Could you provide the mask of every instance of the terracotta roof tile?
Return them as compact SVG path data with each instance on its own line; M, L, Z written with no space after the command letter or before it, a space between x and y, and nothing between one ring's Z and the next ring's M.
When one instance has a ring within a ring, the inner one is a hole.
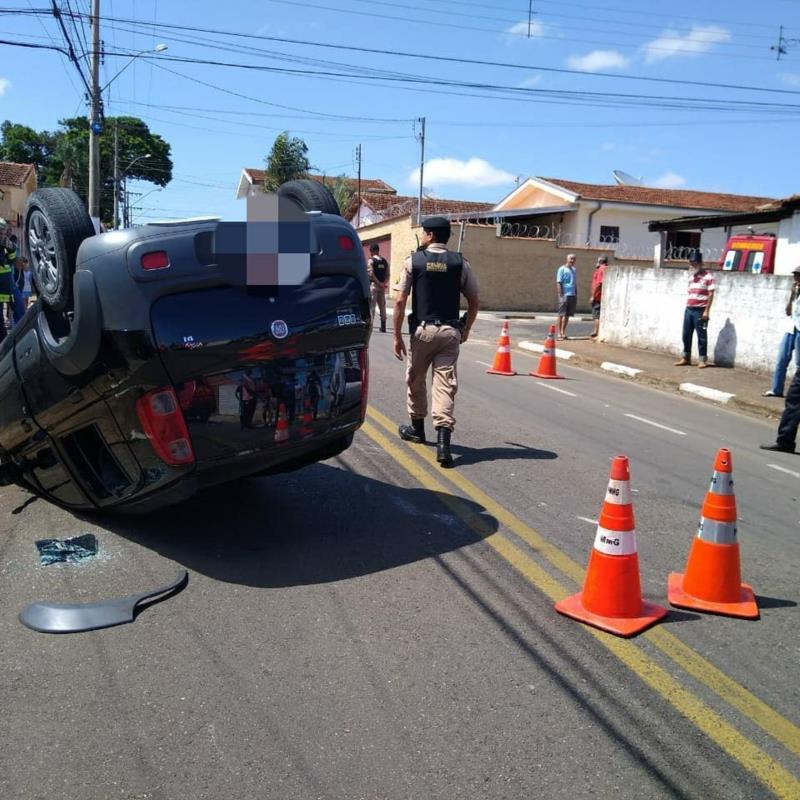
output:
M31 172L34 168L34 164L22 164L10 162L0 162L0 185L7 186L22 186L28 178Z
M676 189L665 189L650 187L618 185L597 185L544 177L543 180L579 195L584 199L635 203L651 205L726 211L752 211L765 204L774 202L774 198L738 195Z
M377 179L366 179L362 178L361 182L362 192L375 192L384 193L392 195L396 194L396 190L392 187L381 180ZM245 168L245 172L247 173L254 184L262 184L265 176L265 170L254 168ZM330 186L335 182L338 176L309 175L309 178ZM352 178L348 177L346 179L352 191L357 191L358 182L357 178Z
M371 193L367 193L361 196L365 203L376 212L383 214L386 219L417 212L418 197L404 196L389 196ZM493 204L468 201L423 197L422 206L422 215L468 213L474 211L487 211L493 209Z

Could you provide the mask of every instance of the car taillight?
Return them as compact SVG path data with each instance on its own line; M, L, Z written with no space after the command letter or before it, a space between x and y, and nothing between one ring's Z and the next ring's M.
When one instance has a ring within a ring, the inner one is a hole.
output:
M343 234L338 237L338 242L340 249L347 251L351 251L355 249L355 244L352 238Z
M148 271L164 269L170 266L169 258L166 252L162 250L163 251L155 251L143 254L141 257L141 262L142 269Z
M365 420L367 408L368 398L369 371L368 356L368 350L366 347L360 351L359 361L361 372L361 392L360 419L362 423Z
M175 393L171 386L150 392L137 399L136 410L143 429L157 455L167 464L176 466L194 463L194 455L188 430Z

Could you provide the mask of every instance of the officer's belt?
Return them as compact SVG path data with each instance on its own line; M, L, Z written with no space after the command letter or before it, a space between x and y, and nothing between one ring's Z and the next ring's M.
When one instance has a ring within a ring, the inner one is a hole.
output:
M420 320L420 324L424 325L428 324L438 326L444 326L459 327L459 320L457 319L452 320L430 319Z

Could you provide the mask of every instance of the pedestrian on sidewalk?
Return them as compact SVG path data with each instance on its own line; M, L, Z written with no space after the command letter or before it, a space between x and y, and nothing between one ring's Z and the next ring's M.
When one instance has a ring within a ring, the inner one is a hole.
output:
M451 435L455 425L454 402L458 386L456 367L461 343L466 342L479 310L479 293L477 281L468 261L459 252L449 251L446 246L451 234L450 222L446 217L436 216L423 219L422 250L416 252L406 260L395 288L397 292L394 309L394 355L401 360L407 353L402 334L406 303L411 293L412 313L409 317L410 351L406 374L407 406L411 424L399 426L399 435L404 441L425 444L424 424L428 409L427 374L432 368L432 416L437 435L437 461L443 468L452 466L453 460L450 449ZM459 317L461 294L467 299L468 309L465 320Z
M592 316L594 327L593 331L590 335L591 338L597 338L599 330L602 295L602 288L605 270L608 264L608 258L605 254L598 257L596 267L592 277L591 289L592 309Z
M795 373L786 396L785 407L778 426L776 441L771 444L763 444L759 447L764 450L791 453L795 452L798 427L800 423L800 368Z
M797 296L800 292L800 265L793 272L794 283L791 290L789 300L785 309L786 319L786 326L779 347L776 365L773 376L771 388L762 394L766 397L783 397L787 369L793 354L795 355L795 362L796 368L800 367L800 303Z
M707 329L710 309L712 304L715 290L715 282L712 273L704 269L702 254L699 250L693 250L689 255L689 272L687 305L684 313L683 330L683 357L674 364L678 366L691 366L691 354L693 334L697 333L699 361L698 368L707 368Z
M558 313L559 339L564 340L568 338L566 332L569 319L575 313L577 301L576 255L568 254L565 264L560 266L557 271L556 280L558 295Z
M377 304L380 315L380 332L386 332L386 292L388 288L390 267L388 261L379 254L379 246L376 242L370 245L371 255L367 263L368 273L370 284L370 314L374 326L374 312Z

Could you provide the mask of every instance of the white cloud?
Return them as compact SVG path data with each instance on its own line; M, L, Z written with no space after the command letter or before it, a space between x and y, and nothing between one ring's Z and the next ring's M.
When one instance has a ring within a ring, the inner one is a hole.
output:
M534 74L520 82L518 85L519 88L531 88L539 84L542 78L542 74Z
M784 73L780 75L781 80L786 84L792 86L800 86L800 74L794 73Z
M645 44L641 49L646 63L651 63L682 55L697 55L710 51L715 44L731 41L731 33L724 28L714 25L693 25L688 33L682 34L678 31L673 29L666 30L660 37Z
M596 72L611 69L624 69L629 65L630 59L615 50L596 50L582 56L570 56L567 61L568 66L572 69L590 72Z
M604 152L609 152L616 149L616 144L612 142L606 142L602 144L600 149Z
M0 96L3 96L11 85L11 81L5 78L0 78Z
M484 159L474 158L464 161L452 158L437 158L429 161L425 164L424 175L424 182L432 186L455 185L474 187L487 187L513 183L515 176L508 172L495 168ZM415 169L408 177L408 182L413 185L419 185L419 169Z
M529 33L529 22L526 20L517 23L506 29L506 33L514 37L528 37ZM530 23L530 38L537 38L543 36L545 32L545 26L533 19Z
M672 171L668 171L651 183L653 187L669 189L676 189L686 185L686 179L681 175Z

